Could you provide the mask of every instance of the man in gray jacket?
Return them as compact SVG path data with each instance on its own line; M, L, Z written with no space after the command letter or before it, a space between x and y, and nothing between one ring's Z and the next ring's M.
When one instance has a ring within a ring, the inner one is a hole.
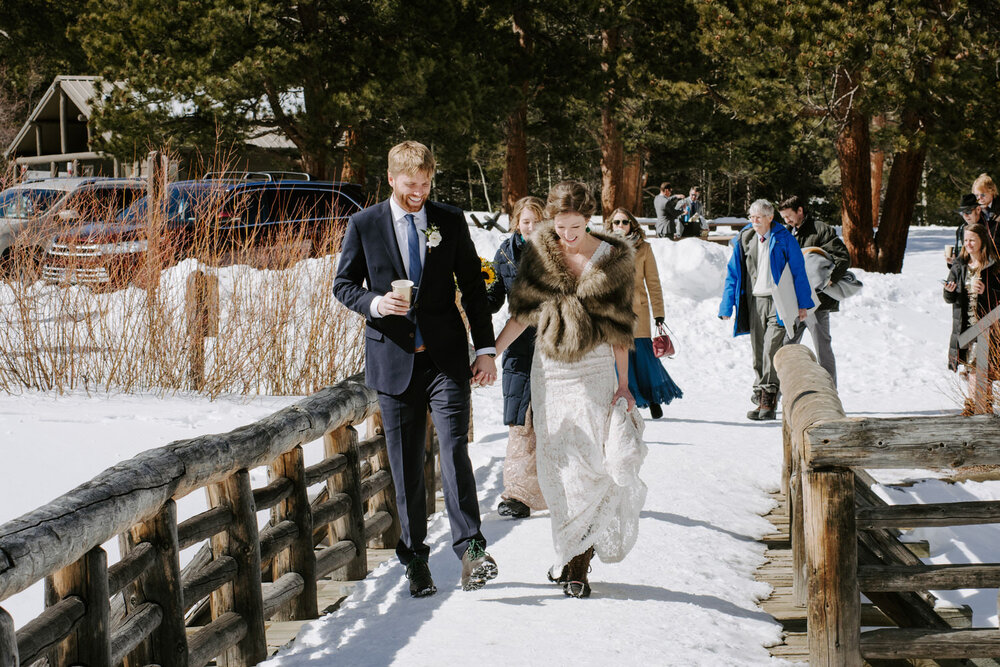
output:
M814 219L806 214L804 204L798 196L793 196L778 204L779 213L801 248L817 247L825 251L833 262L834 266L830 279L831 285L843 278L850 267L850 256L846 246L834 228ZM807 327L813 340L818 362L830 374L835 386L837 379L835 358L832 347L829 314L839 310L839 301L819 291L818 287L819 304L813 315L804 322L797 322L794 336L785 338L785 344L800 342Z
M654 199L654 207L656 214L656 236L663 238L675 238L680 236L680 230L674 230L674 223L680 212L675 206L680 199L680 195L672 195L670 183L665 181L660 186L660 193Z

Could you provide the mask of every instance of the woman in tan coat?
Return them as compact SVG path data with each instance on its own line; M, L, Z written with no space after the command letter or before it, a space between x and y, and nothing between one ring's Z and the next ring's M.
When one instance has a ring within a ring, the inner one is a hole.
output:
M663 415L661 404L668 404L675 398L682 398L682 392L673 381L658 358L653 353L651 336L650 307L657 326L664 324L664 304L660 282L652 249L635 217L626 209L618 207L604 223L605 230L623 236L632 242L635 248L635 276L633 298L633 310L637 317L634 334L635 346L629 353L629 387L638 407L649 407L652 418L657 419Z

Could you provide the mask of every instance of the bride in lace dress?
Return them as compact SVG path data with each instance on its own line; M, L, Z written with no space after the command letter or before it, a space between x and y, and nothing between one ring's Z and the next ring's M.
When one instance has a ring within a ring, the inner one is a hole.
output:
M551 514L556 561L549 578L563 585L566 596L587 597L591 591L587 573L594 553L604 562L619 562L634 545L646 487L638 477L638 470L646 451L641 436L643 425L628 387L628 350L632 343L635 316L631 308L634 277L632 245L614 236L590 232L586 225L597 204L585 185L567 180L551 189L546 206L546 219L553 222L539 227L523 256L509 300L511 318L496 340L499 354L529 325L538 328L531 374L532 406L537 442L538 481Z

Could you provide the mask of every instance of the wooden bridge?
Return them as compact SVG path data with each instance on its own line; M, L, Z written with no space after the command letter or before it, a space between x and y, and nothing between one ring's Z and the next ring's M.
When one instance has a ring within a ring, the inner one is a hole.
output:
M301 621L315 618L344 595L345 587L336 581L364 579L371 565L389 559L399 536L399 525L375 392L353 378L319 392L263 420L222 435L208 435L150 450L119 464L50 503L0 527L0 601L45 579L45 611L16 631L11 616L0 607L0 667L16 667L47 659L49 665L124 666L154 664L166 666L253 665L267 658L268 648L293 637ZM211 508L179 523L174 501L201 488L206 490ZM436 439L428 424L428 508L434 512ZM302 446L322 439L325 459L306 468ZM122 548L121 560L109 567L101 545L118 536ZM249 469L268 466L270 484L251 489ZM201 544L202 548L185 568L180 568L180 551ZM270 508L271 520L259 531L256 512ZM364 424L368 437L360 441L356 427Z
M779 532L765 539L769 562L759 571L759 578L772 584L775 593L762 605L785 626L785 644L771 649L774 656L832 667L870 665L994 665L992 658L1000 658L1000 631L996 627L973 628L968 611L936 608L930 590L1000 587L1000 564L925 565L915 553L915 547L900 542L898 529L1000 523L1000 502L987 501L889 506L871 490L876 481L864 470L881 468L934 469L1000 464L1000 423L991 415L960 417L846 418L833 382L804 345L793 345L782 348L775 357L783 392L784 473L779 507L772 514ZM987 333L991 322L984 320L976 335ZM871 603L863 606L862 593ZM981 351L989 345L982 339Z

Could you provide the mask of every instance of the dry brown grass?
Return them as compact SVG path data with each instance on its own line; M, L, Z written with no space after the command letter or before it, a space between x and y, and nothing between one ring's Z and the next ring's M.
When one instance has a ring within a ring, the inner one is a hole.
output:
M189 276L200 270L218 283L218 331L205 340L205 371L201 392L213 397L224 393L292 395L307 394L358 372L363 364L363 330L361 318L336 302L332 292L340 236L333 229L319 235L305 229L291 230L279 236L265 238L258 233L239 238L223 238L218 210L185 238L168 230L162 213L147 216L145 234L148 243L145 262L113 272L111 287L43 283L28 253L16 253L0 288L0 390L11 393L32 389L64 391L169 393L192 389L189 373L191 345L185 294ZM116 211L104 211L103 222L113 221Z

